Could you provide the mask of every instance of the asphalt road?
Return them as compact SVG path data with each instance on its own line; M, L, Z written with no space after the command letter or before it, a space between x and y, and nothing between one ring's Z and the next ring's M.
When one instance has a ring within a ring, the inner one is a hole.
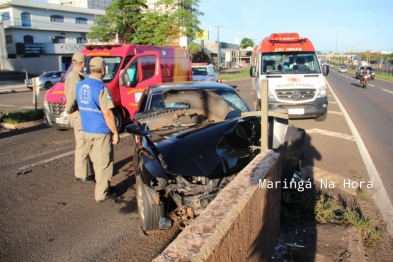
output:
M112 181L121 195L115 202L94 203L94 185L76 184L73 178L73 151L74 143L72 131L60 131L42 126L0 133L0 213L0 261L149 261L161 252L180 231L175 227L156 236L144 236L139 228L139 221L136 210L134 185L135 181L132 168L132 154L130 146L130 137L123 133L120 144L115 147L115 175ZM335 95L329 90L329 115L325 122L317 122L313 120L291 120L290 124L306 129L307 135L304 149L306 158L302 163L304 167L313 167L329 172L343 179L361 177L366 180L370 179L363 159L359 151L358 145L340 107ZM344 82L344 77L333 72L327 79L340 101L345 101L340 95L339 88L353 88L355 92L373 92L372 86L365 90L355 87L356 81L348 79L348 84ZM251 79L245 79L225 82L233 86L251 103L252 99ZM0 110L3 104L14 104L14 101L23 101L32 93L0 94ZM346 105L346 109L351 116L355 110ZM391 141L390 135L379 139ZM367 145L368 136L362 136ZM22 102L18 106L30 106ZM383 125L383 129L391 127ZM382 168L386 163L381 162Z
M176 227L155 236L145 236L139 228L134 186L135 182L132 165L132 153L130 145L130 137L123 133L120 144L115 147L115 175L112 182L120 196L115 201L97 204L94 199L94 184L76 184L73 175L73 151L74 143L72 131L59 131L42 125L34 128L0 133L0 171L0 229L0 261L150 261L172 241L178 232Z

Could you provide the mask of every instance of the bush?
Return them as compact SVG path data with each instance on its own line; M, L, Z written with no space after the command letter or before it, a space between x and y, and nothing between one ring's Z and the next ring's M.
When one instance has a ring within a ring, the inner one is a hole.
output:
M44 113L43 114L43 109L37 109L37 110L17 111L12 111L2 116L1 119L3 123L16 124L26 122L43 119Z

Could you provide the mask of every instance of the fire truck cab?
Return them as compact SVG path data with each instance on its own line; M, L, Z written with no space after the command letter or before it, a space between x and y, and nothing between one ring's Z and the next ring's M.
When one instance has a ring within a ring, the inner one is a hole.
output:
M121 130L126 124L130 122L135 111L142 93L146 87L151 85L168 82L191 81L192 77L191 61L187 49L179 47L162 47L112 43L87 43L81 51L86 57L86 66L84 72L85 78L90 75L89 64L90 60L94 57L101 57L105 60L106 74L102 80L111 91L113 101L115 105L114 113L118 130ZM60 117L61 113L65 111L65 105L66 101L64 89L64 84L66 76L72 71L72 63L60 82L47 91L43 107L45 123L49 126L61 129L66 129L71 128L68 120Z
M250 71L254 93L254 106L256 110L260 110L260 105L261 101L260 92L262 84L262 80L268 80L268 110L280 113L288 114L289 119L304 118L312 118L317 121L324 121L327 116L328 101L327 96L327 84L325 76L329 74L329 68L326 64L321 68L313 45L309 39L303 37L299 37L299 33L272 33L270 37L263 40L259 46L255 48Z

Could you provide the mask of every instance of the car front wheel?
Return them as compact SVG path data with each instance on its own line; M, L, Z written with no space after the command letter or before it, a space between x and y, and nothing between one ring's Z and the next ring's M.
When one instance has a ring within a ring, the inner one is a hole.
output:
M136 193L138 213L140 221L140 226L144 233L148 235L154 233L159 229L160 213L160 205L155 205L152 201L151 197L149 197L146 186L142 180L141 175L136 176Z
M50 89L52 87L52 83L48 81L49 82L46 82L44 86L46 90L47 89Z

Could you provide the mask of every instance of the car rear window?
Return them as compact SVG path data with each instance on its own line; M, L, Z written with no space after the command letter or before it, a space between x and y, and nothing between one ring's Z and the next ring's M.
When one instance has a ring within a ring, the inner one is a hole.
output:
M192 71L193 75L202 75L204 76L208 74L207 72L207 68L203 67L198 67L200 68L192 68Z

